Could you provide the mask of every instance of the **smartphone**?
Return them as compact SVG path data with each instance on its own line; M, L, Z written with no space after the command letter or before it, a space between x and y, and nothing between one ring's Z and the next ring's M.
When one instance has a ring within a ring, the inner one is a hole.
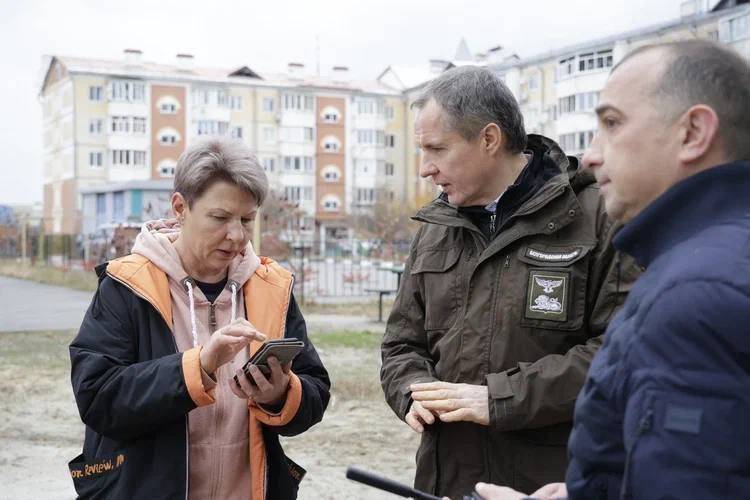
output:
M304 347L304 342L297 339L278 339L265 342L245 364L242 368L243 373L249 379L251 383L255 384L255 379L250 375L249 369L251 365L256 365L263 375L267 377L270 375L270 369L267 362L268 358L275 357L278 359L279 363L283 365L293 360L296 356ZM234 378L236 384L240 386L237 374Z

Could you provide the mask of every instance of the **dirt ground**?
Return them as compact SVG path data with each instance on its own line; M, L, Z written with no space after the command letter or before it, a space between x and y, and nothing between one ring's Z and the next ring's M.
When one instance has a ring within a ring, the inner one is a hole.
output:
M379 333L356 331L320 332L311 324L311 337L332 377L333 383L332 399L323 422L301 436L284 439L283 444L287 455L309 471L301 485L299 499L386 499L395 497L347 480L344 472L348 465L356 465L408 484L412 482L418 437L393 415L383 400L378 381L379 359ZM0 499L69 499L75 496L67 470L67 461L80 453L83 431L70 387L67 347L74 331L52 332L0 333L0 458Z

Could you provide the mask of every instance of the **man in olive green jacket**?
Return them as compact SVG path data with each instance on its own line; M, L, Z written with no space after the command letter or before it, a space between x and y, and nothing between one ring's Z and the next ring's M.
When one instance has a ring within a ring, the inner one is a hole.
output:
M388 403L422 438L417 457L416 488L458 499L480 481L506 485L522 491L533 491L547 482L562 481L566 471L566 447L575 400L607 324L622 302L639 272L630 259L617 256L610 243L616 228L607 218L598 189L589 173L579 171L577 159L567 157L553 141L537 135L526 135L518 105L505 85L487 69L466 67L449 70L430 83L414 105L419 111L414 132L423 153L419 174L441 186L443 193L415 215L422 224L413 242L397 298L389 318L382 347L381 381Z

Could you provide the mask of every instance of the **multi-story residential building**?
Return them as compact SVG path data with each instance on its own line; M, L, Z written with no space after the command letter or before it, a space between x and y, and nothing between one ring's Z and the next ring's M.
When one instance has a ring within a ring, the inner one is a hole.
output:
M332 77L309 76L302 64L290 63L287 73L260 75L247 67L231 70L197 68L191 55L179 54L174 65L158 64L143 61L139 50L127 50L122 60L108 61L52 56L40 94L44 118L44 207L48 233L89 234L104 223L135 222L168 214L168 201L177 160L188 144L204 138L227 135L245 142L256 152L276 193L297 206L302 215L288 228L304 239L340 238L349 234L348 214L371 209L380 196L398 203L404 201L404 155L399 153L404 143L402 94L375 81L354 81L345 67L335 67Z
M709 2L705 0L686 0L681 7L682 16L675 20L594 40L587 41L523 59L496 46L486 53L471 55L464 40L459 44L453 61L433 60L429 64L410 66L390 66L378 76L378 81L401 91L404 97L407 111L406 128L409 134L413 131L415 114L410 105L430 80L446 69L467 64L486 66L502 78L519 101L528 133L543 134L556 140L568 154L581 155L592 139L597 123L594 111L609 72L628 52L642 45L666 41L696 38L715 39L734 48L750 59L750 4L749 0L725 0ZM436 193L434 184L418 178L419 152L411 137L407 137L405 164L407 199L426 199Z
M48 232L72 234L107 222L120 222L164 215L163 200L168 197L177 159L188 143L207 136L228 135L242 140L252 147L269 176L273 189L301 209L301 217L288 228L308 239L340 238L351 232L351 216L372 211L378 202L423 203L437 193L434 184L419 177L420 152L413 138L415 111L410 107L429 80L451 67L469 64L483 65L500 75L519 101L528 133L539 133L557 140L568 154L581 155L592 138L597 124L594 110L610 69L630 51L644 44L697 37L718 40L750 58L750 0L721 0L708 3L704 0L686 0L680 19L562 48L524 59L498 46L482 54L472 55L463 39L453 60L433 60L421 65L388 67L373 81L353 81L345 67L335 67L331 77L311 76L300 63L291 63L283 74L260 74L245 66L234 70L197 68L191 55L178 55L175 65L142 62L140 51L128 50L122 60L106 61L53 56L40 93L44 119L44 213Z

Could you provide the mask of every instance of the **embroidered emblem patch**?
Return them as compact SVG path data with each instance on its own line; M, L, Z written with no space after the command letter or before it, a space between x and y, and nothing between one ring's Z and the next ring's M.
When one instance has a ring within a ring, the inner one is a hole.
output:
M567 302L569 282L569 273L540 270L531 270L529 274L528 293L525 314L526 318L559 321L567 321Z

